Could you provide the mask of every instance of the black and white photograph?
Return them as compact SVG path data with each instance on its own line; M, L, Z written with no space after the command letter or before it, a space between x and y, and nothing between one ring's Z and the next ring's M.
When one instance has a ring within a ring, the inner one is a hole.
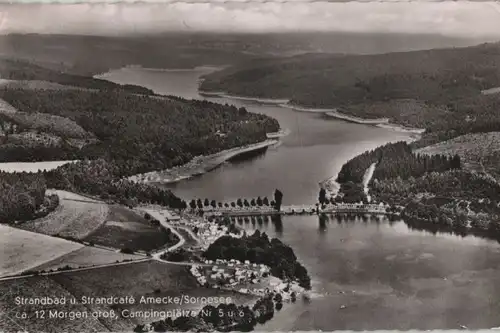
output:
M500 329L500 1L424 1L193 0L156 2L146 1L49 3L0 1L0 332L58 333L69 332L251 332Z

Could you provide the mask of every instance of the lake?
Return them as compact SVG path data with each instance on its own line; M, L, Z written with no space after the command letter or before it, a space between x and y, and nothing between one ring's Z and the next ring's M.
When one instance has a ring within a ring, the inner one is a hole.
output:
M260 229L292 246L297 256L310 273L313 283L312 299L308 302L299 299L297 304L286 306L270 321L257 329L269 331L309 330L440 329L457 329L464 326L470 329L488 328L500 326L500 244L473 236L463 237L447 234L435 234L411 229L402 221L392 222L367 218L319 221L317 216L287 216L279 223L241 223L248 230ZM284 204L314 203L317 199L320 181L336 175L345 161L365 151L386 143L409 139L409 134L328 118L319 113L294 111L274 105L224 98L206 98L212 101L246 107L249 111L266 114L277 119L283 129L288 129L291 134L281 139L281 144L256 157L243 161L229 162L206 174L169 185L175 194L187 200L194 198L206 198L225 201L260 196L271 196L276 187L284 193ZM197 91L197 83L200 76L210 72L212 68L198 68L191 70L153 70L138 68L125 68L98 76L114 82L141 85L163 94L171 94L189 98L202 98Z

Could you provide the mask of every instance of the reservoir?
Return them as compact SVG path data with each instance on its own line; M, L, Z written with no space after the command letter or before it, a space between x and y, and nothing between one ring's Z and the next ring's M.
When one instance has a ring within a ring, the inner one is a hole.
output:
M318 216L285 216L281 222L240 222L248 230L257 228L289 244L311 275L313 286L312 298L308 302L300 300L276 313L273 319L258 329L268 331L322 330L429 329L491 328L500 326L500 246L497 242L470 236L466 237L412 230L402 221L377 220L370 218L319 220ZM151 89L158 93L175 95L187 98L205 98L215 102L244 106L248 111L265 114L278 119L282 129L290 131L277 146L270 147L264 154L247 160L230 162L206 174L168 185L173 192L184 199L201 198L229 201L260 196L272 197L274 189L279 188L284 194L284 204L304 204L317 202L320 181L335 176L346 161L363 152L389 142L409 140L410 134L328 118L321 113L296 111L271 104L266 104L238 99L202 97L197 92L198 81L201 75L208 73L214 68L203 67L190 70L153 70L134 67L111 71L98 77L118 83L137 84Z

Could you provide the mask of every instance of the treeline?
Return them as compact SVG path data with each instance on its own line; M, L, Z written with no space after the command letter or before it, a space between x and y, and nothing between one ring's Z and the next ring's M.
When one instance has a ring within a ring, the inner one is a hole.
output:
M463 170L451 170L441 173L433 172L417 178L411 177L405 180L400 177L396 177L389 179L380 180L376 179L371 183L370 194L382 201L398 205L404 205L410 202L415 195L419 193L425 193L432 196L450 198L472 202L479 200L486 200L486 202L496 202L500 201L500 187L494 180L487 178L482 175L473 173Z
M14 89L2 89L0 96L20 111L52 114L71 119L88 132L93 133L100 142L87 145L81 149L75 148L62 150L60 158L71 157L95 159L101 157L113 163L118 177L173 167L185 163L195 156L215 153L222 150L266 140L266 133L279 130L278 121L263 115L250 113L245 109L203 101L189 101L177 99L161 99L135 95L117 91L97 92L68 90L64 91L34 91ZM28 153L31 161L55 159L53 151L31 149ZM0 155L7 159L6 153L0 149ZM13 160L19 159L19 153L15 153Z
M10 173L0 172L0 223L12 223L16 221L25 221L44 216L57 207L59 202L57 195L45 197L45 192L47 187L44 177L39 174L15 173Z
M210 260L223 259L235 259L243 262L248 259L251 263L264 264L270 267L272 275L282 279L298 280L300 286L307 289L311 289L311 284L307 269L298 262L296 257L292 248L284 244L279 240L274 237L271 241L266 234L257 230L251 235L246 235L241 238L237 238L226 236L221 237L214 242L209 247L204 253L204 257Z
M336 180L340 183L345 183L350 181L356 183L361 183L366 170L375 162L376 166L373 176L374 179L382 179L398 177L405 179L412 177L419 177L428 172L442 172L447 170L460 168L460 159L458 155L451 157L443 155L424 155L414 154L410 145L405 142L399 142L395 143L390 143L359 155L345 163L342 167Z
M374 180L371 187L370 194L377 200L404 207L402 216L410 223L416 224L420 227L439 230L444 229L488 232L498 234L500 230L500 208L497 204L500 200L500 187L495 181L480 174L473 173L463 170L452 170L442 173L430 173L418 178L411 178L404 180L400 178L396 178L381 180Z
M122 85L105 80L97 79L87 76L75 75L61 72L42 67L32 63L22 60L4 59L0 59L0 77L11 80L35 80L46 81L60 84L70 86L88 89L109 90L123 90L132 93L150 95L154 95L153 91L147 88L130 84Z
M427 130L421 139L412 145L416 147L422 147L470 133L483 133L500 131L500 119L498 116L498 110L500 107L500 93L488 95L479 95L471 97L450 99L446 101L444 112L441 112L439 118L435 117L428 117L428 123Z
M259 195L257 198L247 199L243 199L239 198L235 201L227 202L218 202L215 200L210 201L207 197L202 201L200 198L196 199L192 199L189 203L189 207L194 210L197 209L202 209L207 207L218 208L227 208L231 207L233 208L240 207L238 208L249 207L260 207L267 206L272 207L278 210L281 208L283 199L283 193L278 189L276 189L273 196L273 200L269 201L270 200L266 197L261 198Z
M117 172L115 164L106 161L102 159L95 160L87 160L75 163L66 164L50 171L44 172L44 176L46 180L47 187L88 194L98 196L104 200L108 200L131 206L141 203L150 203L162 205L175 209L185 209L187 206L186 202L175 196L171 191L155 186L137 183L122 179L116 177Z

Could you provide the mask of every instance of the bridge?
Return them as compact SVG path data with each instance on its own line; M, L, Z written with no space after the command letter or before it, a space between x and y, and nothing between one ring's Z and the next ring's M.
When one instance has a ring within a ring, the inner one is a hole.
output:
M332 213L379 214L393 214L388 210L389 206L383 203L377 204L347 203L341 203L337 204L328 204L323 206L311 204L307 205L290 205L282 206L279 211L270 206L217 207L208 206L201 209L206 216L246 216L269 215L288 215L311 214ZM194 212L201 211L197 208L190 211Z

